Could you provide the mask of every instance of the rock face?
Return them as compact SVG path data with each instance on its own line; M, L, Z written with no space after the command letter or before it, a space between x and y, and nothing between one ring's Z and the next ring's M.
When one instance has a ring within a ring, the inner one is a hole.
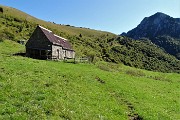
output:
M175 38L180 38L180 18L173 18L163 13L158 12L158 13L155 14L149 17L145 17L139 25L135 28L129 31L129 32L125 35L134 39L139 39L143 37L145 37L151 39L157 36L167 35L172 37Z
M155 44L159 46L164 49L164 50L170 54L174 55L176 58L180 59L180 18L176 18L170 17L171 16L159 12L149 17L145 17L139 25L135 28L131 30L125 34L126 33L121 34L124 36L130 37L134 39L148 38L149 39Z

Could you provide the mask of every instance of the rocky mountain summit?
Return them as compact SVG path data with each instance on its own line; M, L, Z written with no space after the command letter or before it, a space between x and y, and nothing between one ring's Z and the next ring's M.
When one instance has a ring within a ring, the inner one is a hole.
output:
M157 13L149 17L145 17L139 25L135 28L131 30L126 33L121 34L121 35L133 38L133 39L137 39L146 38L150 40L155 44L162 48L167 52L170 54L174 55L176 58L180 59L180 18L176 18L170 17L170 16L160 12L157 12Z
M142 21L137 27L133 29L128 32L127 32L126 36L136 39L141 39L139 38L145 37L151 39L158 36L166 35L170 36L174 38L180 38L180 18L174 18L167 15L159 12L149 17L145 17Z

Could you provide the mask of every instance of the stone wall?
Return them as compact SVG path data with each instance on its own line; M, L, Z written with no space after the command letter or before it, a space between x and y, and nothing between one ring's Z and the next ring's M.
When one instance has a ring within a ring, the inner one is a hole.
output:
M75 52L70 50L65 50L60 46L56 45L52 45L52 57L59 59L71 58L75 58Z
M65 52L62 48L61 46L53 45L52 46L52 57L56 58L57 59L64 59L65 57Z
M66 58L75 58L75 52L74 51L66 50Z

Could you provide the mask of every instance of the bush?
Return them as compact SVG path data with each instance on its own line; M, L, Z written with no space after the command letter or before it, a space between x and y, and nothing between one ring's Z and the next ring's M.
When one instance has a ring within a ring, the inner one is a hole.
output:
M1 31L0 32L0 42L3 42L4 39L6 39L6 34Z
M0 38L0 42L3 42L5 40L1 39Z
M99 69L110 72L120 72L121 71L120 64L118 64L107 62L97 62L96 65Z
M5 29L4 33L5 35L6 40L7 39L14 40L15 39L15 35L12 33L13 32L7 29Z
M126 71L126 74L133 76L141 77L146 76L145 73L141 72L143 71L133 70L130 70Z
M104 64L98 64L98 66L97 67L102 70L105 71L112 72L112 69L106 65Z
M0 7L0 12L3 13L3 9L4 8Z

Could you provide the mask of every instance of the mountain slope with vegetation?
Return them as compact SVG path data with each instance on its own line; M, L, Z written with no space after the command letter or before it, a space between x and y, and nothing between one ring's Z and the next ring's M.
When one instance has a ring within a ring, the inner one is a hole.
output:
M134 39L147 38L152 42L157 45L164 49L164 50L170 54L175 56L176 58L180 59L180 18L174 18L167 15L159 12L149 17L144 18L140 24L135 28L126 33L123 33L123 35L130 37Z
M131 42L130 38L124 37L118 37L117 35L107 32L100 31L84 28L80 28L67 25L61 25L53 23L40 20L18 10L10 7L0 6L1 10L0 17L0 42L6 39L15 41L22 40L28 40L34 30L38 24L44 26L52 31L56 34L69 39L73 46L76 52L76 56L79 57L87 56L91 58L92 62L102 61L102 60L110 62L120 63L124 63L126 65L149 70L167 72L180 72L180 65L179 61L170 55L160 49L155 45L144 42L137 42L139 41ZM143 46L142 50L139 48Z
M109 58L117 63L120 61L126 65L143 69L151 70L155 71L168 72L166 71L172 72L176 72L180 73L180 61L176 59L172 56L166 53L156 45L154 44L150 41L141 39L142 40L135 40L125 37L120 37L116 39L120 45L112 47L110 51Z
M72 64L60 62L39 60L18 56L13 56L14 53L24 50L24 46L8 40L4 40L3 42L0 42L0 113L0 119L19 119L23 120L28 119L67 119L71 120L88 119L92 119L97 120L101 119L126 120L161 120L159 119L168 120L170 119L175 120L179 119L179 109L180 105L179 100L179 80L180 74L152 72L128 67L121 64L117 64L101 62L97 62L96 64Z

